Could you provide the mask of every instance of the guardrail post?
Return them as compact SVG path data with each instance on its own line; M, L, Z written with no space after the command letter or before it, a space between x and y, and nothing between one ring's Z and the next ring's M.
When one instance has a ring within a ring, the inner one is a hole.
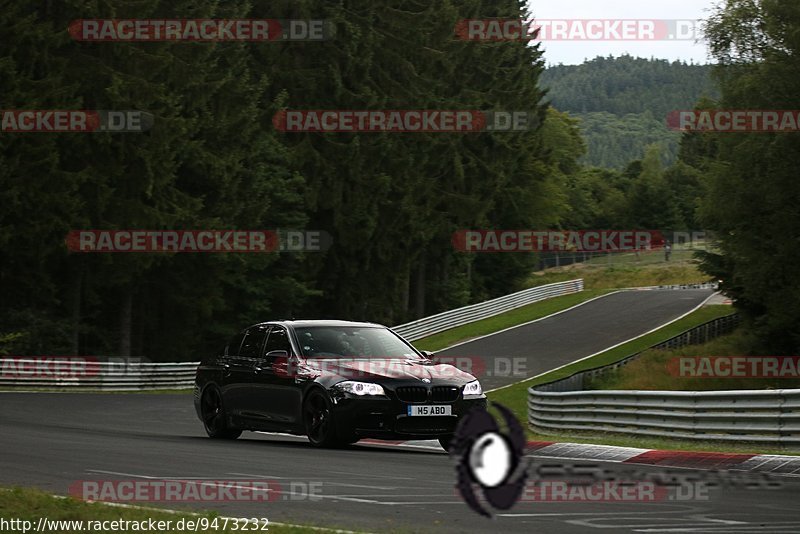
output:
M527 390L528 423L545 431L558 431L547 423L535 424L534 420L557 417L553 413L568 416L571 424L587 430L607 431L610 425L618 432L639 435L705 439L709 435L728 441L755 441L774 445L800 447L800 389L786 390L749 390L713 392L642 391L607 391L602 394L582 391L586 379L601 376L606 370L620 367L640 356L641 352L614 363L594 369L578 372L566 378L532 387ZM732 331L740 322L739 316L731 315L716 319L682 333L651 348L681 346L689 342L704 342ZM562 404L562 399L580 399L588 406L614 406L618 409L609 415L581 414ZM663 415L642 415L642 411L652 410L655 406ZM717 414L713 420L718 424L709 424L707 414ZM764 413L773 413L776 417L767 419L758 416ZM547 412L542 413L539 406L548 406Z

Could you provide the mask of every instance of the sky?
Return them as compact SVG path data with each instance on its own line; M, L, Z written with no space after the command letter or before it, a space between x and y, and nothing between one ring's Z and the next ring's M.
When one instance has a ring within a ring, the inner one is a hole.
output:
M528 5L534 19L596 19L697 20L707 17L713 5L718 3L714 0L666 0L662 2L657 0L529 0ZM546 64L551 65L560 63L567 64L580 64L586 59L591 59L597 56L618 56L626 53L638 57L691 61L698 63L709 63L707 47L702 41L696 43L692 40L678 41L560 41L543 42Z

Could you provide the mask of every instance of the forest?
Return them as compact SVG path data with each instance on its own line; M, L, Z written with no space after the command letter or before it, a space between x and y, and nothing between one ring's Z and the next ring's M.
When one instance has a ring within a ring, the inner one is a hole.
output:
M794 164L800 157L799 138L790 134L680 134L655 130L666 110L698 101L704 106L798 108L797 43L800 9L764 1L755 15L765 22L769 38L754 38L736 1L709 19L717 97L703 67L630 58L594 60L585 66L547 68L541 47L520 42L475 43L452 39L457 21L474 16L529 18L518 2L321 1L184 1L32 3L12 0L0 14L3 39L0 84L6 109L61 109L144 110L156 117L153 127L145 133L0 134L0 354L55 354L138 357L164 361L197 360L244 325L275 318L335 318L373 321L391 325L521 289L537 260L533 254L460 254L450 243L455 231L470 228L542 229L635 228L675 230L704 228L722 233L719 252L703 258L709 276L720 278L775 347L797 347L800 317L796 282L799 188ZM75 42L66 30L74 18L151 18L176 14L189 18L315 18L336 24L335 39L319 42L240 42L182 43ZM327 232L332 244L325 252L278 252L261 254L75 253L65 247L65 236L79 229L306 229ZM287 109L432 109L527 110L539 117L538 128L514 132L450 133L283 133L272 126L274 114ZM677 160L663 142L678 134Z
M647 146L657 144L661 147L662 163L669 166L677 160L681 134L663 127L668 113L677 110L690 110L702 98L718 98L718 89L712 77L712 66L656 59L637 58L624 55L619 57L597 57L580 65L558 65L547 67L542 76L541 85L548 89L548 96L553 106L581 120L581 129L587 144L587 153L582 162L588 165L622 170L631 161L641 158Z

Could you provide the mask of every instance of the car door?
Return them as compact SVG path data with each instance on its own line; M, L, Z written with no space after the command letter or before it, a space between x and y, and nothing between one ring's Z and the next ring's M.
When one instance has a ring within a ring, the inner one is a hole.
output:
M235 351L229 347L225 364L223 368L223 401L227 412L237 420L248 419L249 394L252 369L255 361L255 357L262 348L269 327L263 325L257 325L242 332L238 337L241 341Z
M248 413L266 427L280 429L294 428L300 424L302 393L301 387L287 371L287 360L294 358L286 327L274 324L270 329L264 350L256 361L252 371L251 387L249 391L249 406Z

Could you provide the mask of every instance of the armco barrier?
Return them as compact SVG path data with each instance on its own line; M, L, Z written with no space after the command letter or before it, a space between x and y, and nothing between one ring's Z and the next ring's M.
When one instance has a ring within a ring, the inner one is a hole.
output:
M535 386L536 391L576 391L583 390L587 381L598 378L607 373L627 365L641 357L646 350L657 349L672 349L684 346L705 343L720 336L732 332L740 323L739 314L734 314L714 319L685 331L664 341L654 345L643 351L638 352L610 364L578 372L563 379Z
M627 434L701 440L762 442L782 446L800 446L800 389L695 392L663 391L597 391L543 392L530 388L528 402L529 424L538 430L565 431L575 430L597 432L614 432Z
M582 391L587 381L598 377L609 371L623 366L640 357L642 353L637 353L612 364L573 374L568 378L528 388L528 422L531 427L542 433L556 433L561 431L612 432L642 436L654 436L697 440L758 442L792 449L800 446L800 389L712 391L664 391L612 390ZM739 323L739 316L734 314L707 322L651 347L657 349L670 349L704 342L732 331Z
M556 283L530 288L516 293L423 318L391 328L397 333L411 342L452 328L497 315L507 311L550 298L579 292L583 290L583 279L577 279L571 281Z
M698 282L700 283L684 284L661 285L657 286L648 286L633 288L632 289L646 290L646 289L669 290L701 289L712 289L717 290L720 285L716 282Z
M80 372L72 373L59 371L42 373L36 370L38 359L29 359L15 358L10 362L6 362L0 373L0 388L30 389L47 388L72 389L115 390L189 389L193 387L196 370L199 362L172 363L110 362L90 361Z
M13 362L6 362L0 373L0 389L35 389L48 388L71 389L116 390L189 389L193 387L196 369L199 362L174 363L112 362L90 362L82 372L73 376L51 372L43 373L36 371L37 360L13 358ZM579 279L529 289L499 298L431 316L393 329L408 340L419 339L428 335L485 318L538 301L557 296L580 292L583 288L583 280Z

